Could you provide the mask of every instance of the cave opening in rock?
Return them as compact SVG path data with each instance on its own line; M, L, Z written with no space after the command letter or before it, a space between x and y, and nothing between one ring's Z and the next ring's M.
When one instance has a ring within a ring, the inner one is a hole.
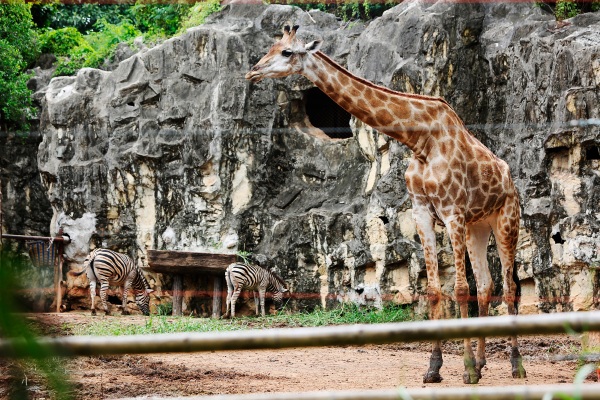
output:
M555 243L556 244L562 244L565 242L560 233L559 231L551 236Z
M313 126L322 130L329 137L335 139L344 139L352 137L352 131L349 124L351 115L342 108L318 88L312 88L307 90L304 97L305 101L305 110L310 122Z
M597 146L593 145L588 147L587 147L585 151L585 156L586 160L599 160L600 158L600 146Z

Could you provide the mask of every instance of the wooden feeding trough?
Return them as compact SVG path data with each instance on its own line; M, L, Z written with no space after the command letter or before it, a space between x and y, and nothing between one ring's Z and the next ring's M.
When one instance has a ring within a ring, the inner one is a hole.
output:
M173 277L173 315L182 315L183 289L183 275L192 275L209 274L214 277L212 311L212 316L217 319L221 314L221 299L223 288L223 279L225 270L231 263L236 262L237 258L235 254L202 253L196 252L157 250L147 250L148 265L147 270L170 275Z

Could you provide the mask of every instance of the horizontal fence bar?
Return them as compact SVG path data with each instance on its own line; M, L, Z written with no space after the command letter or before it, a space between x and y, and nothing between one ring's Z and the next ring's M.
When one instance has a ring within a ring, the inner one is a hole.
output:
M3 234L0 236L4 239L26 240L51 241L58 242L62 242L68 245L71 241L70 237L66 236L49 237L39 236L18 235L12 234Z
M600 331L600 311L514 316L506 316L445 320L364 325L364 324L306 328L282 328L276 329L194 333L179 333L104 337L84 336L77 336L54 338L40 338L37 343L49 353L68 356L83 356L117 354L131 354L266 349L376 344L454 339L476 337L491 337L536 334L549 334L591 331ZM27 354L28 345L23 339L0 340L0 357L17 357Z
M396 389L376 390L330 391L291 393L265 393L234 395L223 395L179 397L175 398L188 400L424 400L428 399L447 400L541 400L547 395L547 399L579 399L600 400L600 384L574 385L575 384L561 385L552 385L513 386L493 387L475 387ZM172 397L155 397L142 397L146 400L155 399L176 399Z

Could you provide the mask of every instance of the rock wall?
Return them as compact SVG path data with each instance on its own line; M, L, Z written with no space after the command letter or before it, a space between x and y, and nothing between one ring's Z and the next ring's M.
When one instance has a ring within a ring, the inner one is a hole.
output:
M76 269L91 247L104 246L136 256L143 264L146 249L228 252L247 251L262 264L279 272L289 283L293 293L292 308L299 309L348 301L379 306L384 299L424 308L426 283L423 256L416 234L403 176L410 154L405 147L352 119L343 133L327 130L322 118L348 119L333 105L320 98L309 81L299 76L250 84L242 76L263 55L288 20L301 25L299 33L307 39L324 38L323 51L360 76L401 91L444 96L478 138L509 163L522 198L523 221L517 264L523 299L521 312L588 309L599 306L600 235L598 230L600 211L600 128L596 125L571 125L570 120L597 121L600 72L600 13L580 15L558 31L551 16L528 4L500 4L492 5L404 2L367 25L341 23L332 15L285 6L231 5L204 25L124 60L111 72L83 68L75 77L53 78L45 93L40 125L43 137L38 154L39 167L53 211L52 232L61 227L75 240L67 255ZM445 291L453 293L453 260L448 238L439 230L440 268ZM166 302L171 277L150 273L150 282ZM206 300L187 296L183 312L209 313ZM188 290L211 290L211 279L190 276L184 284ZM68 295L73 305L79 301L85 281L70 281ZM499 261L491 244L490 261L495 281L499 282ZM447 313L453 313L453 302L447 301Z
M49 234L49 224L52 214L52 210L46 196L46 192L39 175L37 165L37 150L42 138L37 134L19 134L0 131L0 177L2 196L2 208L3 216L1 233L44 236Z

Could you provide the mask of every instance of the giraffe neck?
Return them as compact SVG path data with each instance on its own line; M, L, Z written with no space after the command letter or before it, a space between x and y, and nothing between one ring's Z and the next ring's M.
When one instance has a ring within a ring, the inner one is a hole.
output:
M302 73L341 107L360 120L380 131L398 140L410 148L417 157L428 152L432 140L440 131L463 124L445 101L439 98L398 92L372 83L354 75L321 52L316 52Z

